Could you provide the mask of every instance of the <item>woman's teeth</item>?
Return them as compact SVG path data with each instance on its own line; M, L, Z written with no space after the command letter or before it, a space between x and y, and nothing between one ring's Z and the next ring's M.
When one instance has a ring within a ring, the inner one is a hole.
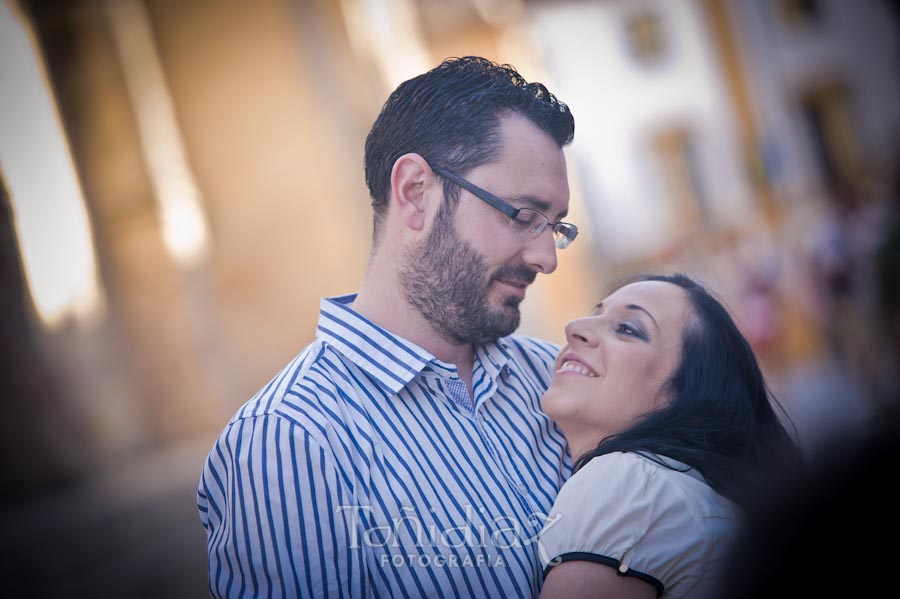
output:
M558 372L572 372L593 378L597 376L596 374L591 371L585 366L577 362L571 361L565 361L559 369Z

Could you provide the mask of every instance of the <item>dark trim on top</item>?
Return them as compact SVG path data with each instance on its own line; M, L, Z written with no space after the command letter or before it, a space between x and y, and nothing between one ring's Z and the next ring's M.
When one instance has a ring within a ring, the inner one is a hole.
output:
M664 586L661 581L650 575L639 571L628 568L623 572L620 568L622 565L619 560L607 556L586 552L568 552L555 557L544 570L543 577L545 579L553 567L566 562L577 561L586 561L601 564L613 568L618 576L628 576L636 578L651 585L657 590L657 599L664 593Z

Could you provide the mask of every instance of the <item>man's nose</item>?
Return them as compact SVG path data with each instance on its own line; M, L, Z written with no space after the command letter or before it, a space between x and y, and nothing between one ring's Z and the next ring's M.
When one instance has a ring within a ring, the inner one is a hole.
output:
M523 252L523 257L527 265L533 270L540 273L547 274L554 272L558 265L556 253L557 249L555 243L552 230L548 228L535 238L529 240L528 244Z

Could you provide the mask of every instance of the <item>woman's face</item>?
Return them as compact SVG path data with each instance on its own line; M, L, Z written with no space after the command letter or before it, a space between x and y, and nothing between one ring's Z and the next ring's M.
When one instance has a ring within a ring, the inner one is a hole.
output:
M559 424L566 436L577 435L581 441L595 444L608 435L620 432L644 415L664 405L669 399L663 387L681 359L682 334L691 314L688 298L680 287L666 282L644 281L624 286L597 305L589 316L571 321L566 326L567 345L563 347L556 361L554 378L542 401L542 406L546 413Z

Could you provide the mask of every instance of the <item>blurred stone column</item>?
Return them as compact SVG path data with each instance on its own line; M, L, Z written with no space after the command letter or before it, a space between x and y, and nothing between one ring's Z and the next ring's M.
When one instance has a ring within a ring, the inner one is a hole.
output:
M33 0L28 2L67 131L93 225L102 279L109 302L108 318L95 333L84 332L54 339L66 372L86 400L85 406L101 455L116 455L207 429L222 420L220 391L209 368L208 349L197 332L210 330L206 319L215 319L215 310L204 290L204 267L186 271L178 267L164 243L162 225L133 108L125 84L106 2L87 0L68 2Z
M0 505L28 498L68 479L81 471L84 455L79 449L79 439L84 432L79 420L61 391L64 387L42 352L35 335L34 323L36 318L30 306L17 247L12 214L6 186L0 172L0 291L0 355L0 394L4 414L0 421L0 459L4 473Z

